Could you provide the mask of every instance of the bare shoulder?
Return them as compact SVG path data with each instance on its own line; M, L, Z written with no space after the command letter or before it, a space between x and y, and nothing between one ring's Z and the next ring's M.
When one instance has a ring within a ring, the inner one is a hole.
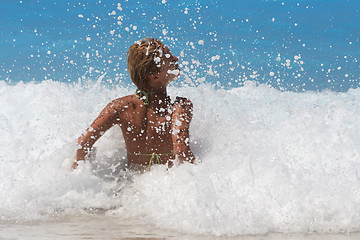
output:
M193 105L190 99L188 99L184 97L176 97L176 99L174 103L174 107L177 108L183 108L188 110L192 110L193 106Z
M183 97L177 97L174 103L173 108L173 117L177 118L178 116L182 119L189 123L191 121L193 114L193 105L191 101L191 100L188 99Z
M135 95L128 95L123 97L115 99L108 104L116 110L119 111L135 107L133 106L138 104L139 100Z

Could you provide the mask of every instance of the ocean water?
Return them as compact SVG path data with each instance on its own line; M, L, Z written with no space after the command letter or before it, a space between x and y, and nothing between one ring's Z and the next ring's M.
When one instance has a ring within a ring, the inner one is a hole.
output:
M233 236L250 234L283 233L350 233L359 231L360 211L359 157L360 153L360 93L358 88L345 93L329 91L320 92L283 92L267 85L257 85L249 81L242 87L229 90L219 89L204 84L197 87L173 87L168 90L171 96L182 95L192 99L194 106L194 117L191 127L191 145L199 163L195 165L186 164L167 170L165 166L154 166L151 171L139 174L126 170L124 157L126 152L120 129L115 127L104 135L97 144L97 154L92 163L82 164L78 170L70 172L70 161L76 150L75 140L109 101L119 95L131 94L130 89L121 87L109 89L100 84L86 87L51 81L44 81L40 83L20 83L13 86L1 81L0 90L1 95L0 126L1 135L0 168L1 183L0 214L2 223L16 222L49 221L58 218L93 213L105 214L125 218L139 218L142 223L161 228L196 234L208 234L216 236Z
M40 81L48 79L64 82L77 82L82 78L95 80L102 76L110 86L131 84L126 69L126 52L130 45L143 37L153 37L161 39L179 57L184 75L182 84L195 85L205 82L225 88L242 86L244 81L251 80L271 85L279 89L297 91L332 89L337 92L359 87L360 25L360 2L356 0L320 0L306 1L256 0L252 1L238 0L211 1L195 0L180 2L167 0L145 1L124 0L120 1L70 1L46 0L16 1L0 0L0 7L0 79L13 83L21 81Z
M311 1L188 1L183 3L168 0L156 1L13 1L0 0L0 239L80 239L87 238L108 239L139 238L186 239L225 239L231 237L241 239L358 239L360 228L360 119L359 56L360 2L354 0L334 1L315 0ZM76 140L110 100L135 92L126 71L126 52L130 44L145 36L160 38L179 57L182 70L181 76L169 88L170 97L183 96L191 99L194 105L194 116L191 128L191 146L198 161L196 165L185 164L169 169L164 166L154 166L151 171L140 174L126 169L126 150L119 127L113 127L96 144L96 157L70 172L71 160L76 150Z

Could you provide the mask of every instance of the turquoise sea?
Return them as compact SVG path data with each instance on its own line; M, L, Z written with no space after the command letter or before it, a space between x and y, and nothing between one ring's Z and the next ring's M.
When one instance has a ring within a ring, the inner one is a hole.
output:
M103 74L106 82L114 85L130 83L126 70L126 53L129 46L137 40L146 37L158 38L171 47L172 51L179 56L188 81L196 85L204 82L220 85L227 88L237 87L247 80L265 83L280 89L297 91L330 89L336 91L345 91L359 86L360 26L360 2L356 0L328 0L296 1L292 0L214 1L131 1L61 1L51 0L11 1L1 0L0 5L0 53L0 79L10 83L37 81L48 79L63 82L76 82L82 77L95 80Z

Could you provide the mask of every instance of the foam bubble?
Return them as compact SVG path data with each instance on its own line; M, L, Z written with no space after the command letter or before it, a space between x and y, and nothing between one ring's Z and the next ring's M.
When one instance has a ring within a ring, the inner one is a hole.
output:
M176 69L174 70L168 70L167 73L170 74L178 76L180 74L180 70Z

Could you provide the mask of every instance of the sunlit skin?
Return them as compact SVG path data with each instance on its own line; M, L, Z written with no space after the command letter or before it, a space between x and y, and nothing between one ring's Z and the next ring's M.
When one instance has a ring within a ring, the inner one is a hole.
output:
M167 87L169 83L179 76L180 72L177 62L178 58L172 55L169 49L165 46L162 61L161 71L149 77L149 84L152 90L149 93L149 103L146 107L142 100L138 99L135 95L131 95L116 99L111 102L105 107L84 134L78 140L79 148L76 153L72 168L75 169L78 165L77 161L85 160L85 158L96 141L109 129L113 126L118 125L121 127L125 141L127 152L152 154L153 153L174 153L170 155L161 155L162 163L171 165L176 156L180 163L187 161L193 163L195 159L189 145L189 128L192 117L192 104L190 100L178 97L173 104L167 94ZM129 166L145 166L149 164L150 157L146 156L130 154L128 153L127 156Z

